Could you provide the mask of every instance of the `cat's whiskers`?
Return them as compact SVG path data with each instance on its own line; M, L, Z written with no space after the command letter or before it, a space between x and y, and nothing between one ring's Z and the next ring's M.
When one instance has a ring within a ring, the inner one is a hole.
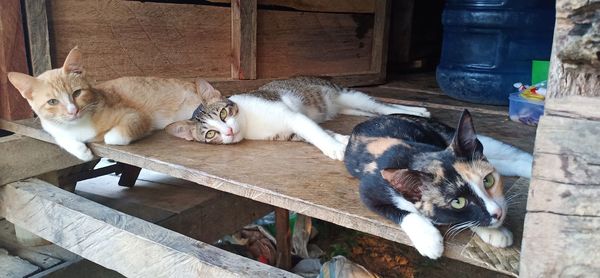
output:
M471 227L478 225L479 221L473 220L471 221L467 221L452 225L446 232L444 235L445 238L452 238L454 237L462 231Z

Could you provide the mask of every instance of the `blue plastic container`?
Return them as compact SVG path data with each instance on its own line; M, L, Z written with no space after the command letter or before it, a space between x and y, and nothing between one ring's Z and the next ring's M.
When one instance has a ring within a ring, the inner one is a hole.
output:
M499 105L508 105L508 95L514 90L512 85L516 82L529 83L531 76L531 60L549 60L554 26L555 0L447 0L442 19L444 29L441 59L436 73L438 85L446 94L454 98L470 102Z

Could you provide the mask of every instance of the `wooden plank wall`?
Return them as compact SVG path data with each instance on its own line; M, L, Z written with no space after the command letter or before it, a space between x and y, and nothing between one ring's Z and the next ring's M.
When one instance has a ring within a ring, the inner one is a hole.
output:
M541 119L538 127L534 155L535 159L532 182L530 186L521 255L520 276L525 277L600 277L600 233L600 183L597 179L600 175L600 141L597 136L600 132L600 65L600 43L596 40L600 29L600 2L592 1L557 0L557 16L551 62L548 96L546 101L545 114Z
M11 120L30 118L33 114L27 102L13 86L8 82L7 73L13 71L29 73L27 62L24 35L22 23L20 0L4 0L0 2L0 118Z
M200 76L216 78L230 78L231 17L230 8L201 5L154 3L145 3L130 1L86 0L51 0L48 9L50 28L50 40L53 67L61 66L71 48L78 45L84 53L85 64L89 72L99 81L125 76L153 75L157 76L181 78L194 78Z

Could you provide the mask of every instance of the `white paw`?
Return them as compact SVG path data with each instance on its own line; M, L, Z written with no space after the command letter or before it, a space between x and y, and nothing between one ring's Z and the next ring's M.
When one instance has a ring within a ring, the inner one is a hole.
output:
M502 226L498 228L474 227L473 229L482 240L487 243L493 246L502 248L507 247L513 244L513 237L512 233L506 228Z
M82 144L82 145L75 148L76 149L68 150L68 151L79 159L83 161L90 161L94 159L94 156L90 149L84 144Z
M422 216L414 213L409 213L403 220L401 226L411 240L418 252L422 255L433 259L437 259L441 257L444 251L443 238L438 229L432 225L430 221Z
M113 145L126 145L130 143L131 139L127 137L122 135L118 130L112 129L104 135L104 141L106 144Z
M346 147L346 145L338 142L338 143L330 147L326 148L322 150L325 155L332 159L337 160L343 161Z

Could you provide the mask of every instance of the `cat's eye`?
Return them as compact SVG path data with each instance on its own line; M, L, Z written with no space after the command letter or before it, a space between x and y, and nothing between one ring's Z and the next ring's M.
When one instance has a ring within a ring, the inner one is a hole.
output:
M491 173L484 177L483 182L485 188L488 189L489 189L494 186L495 182L494 176Z
M205 135L206 140L207 139L211 139L214 138L217 132L213 130L209 130Z
M458 198L452 200L450 204L452 208L456 209L460 209L464 208L467 204L467 202L466 198L462 197L458 197Z
M224 108L222 109L221 110L219 115L221 120L224 121L225 121L226 118L228 113L226 109Z
M78 97L81 93L81 89L79 89L75 90L72 94L73 99L74 98Z
M56 105L60 102L56 99L51 99L46 102L50 105Z

